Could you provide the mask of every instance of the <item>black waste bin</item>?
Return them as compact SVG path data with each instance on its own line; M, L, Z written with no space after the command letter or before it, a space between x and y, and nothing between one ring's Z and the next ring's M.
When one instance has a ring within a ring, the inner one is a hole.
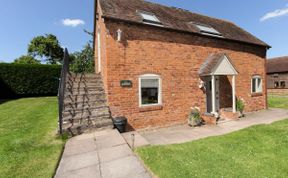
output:
M123 117L117 117L113 119L113 122L116 129L117 127L117 129L120 133L124 133L126 129L127 122L127 118Z

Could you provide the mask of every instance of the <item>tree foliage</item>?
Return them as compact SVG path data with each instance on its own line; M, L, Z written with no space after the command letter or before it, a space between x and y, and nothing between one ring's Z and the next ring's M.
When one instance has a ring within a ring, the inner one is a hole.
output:
M43 60L49 64L55 64L62 61L64 54L63 48L61 47L60 43L55 35L49 34L47 34L43 36L38 36L32 39L29 45L28 46L28 54L33 56L34 57L39 57Z
M75 52L72 54L70 56L71 61L70 68L71 71L77 73L93 73L94 71L94 54L93 49L90 43L88 42L80 52Z
M13 63L20 64L40 64L40 61L36 59L32 56L28 55L22 55L22 56L16 59L15 59Z

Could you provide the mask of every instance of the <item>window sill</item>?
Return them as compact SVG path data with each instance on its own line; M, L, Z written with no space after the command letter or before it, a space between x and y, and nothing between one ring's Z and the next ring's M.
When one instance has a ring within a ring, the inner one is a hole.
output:
M251 95L252 97L256 97L263 96L263 95L262 91L261 93L252 93Z
M139 111L142 112L146 112L153 111L162 110L163 108L163 106L161 105L155 105L153 106L143 106L139 108Z

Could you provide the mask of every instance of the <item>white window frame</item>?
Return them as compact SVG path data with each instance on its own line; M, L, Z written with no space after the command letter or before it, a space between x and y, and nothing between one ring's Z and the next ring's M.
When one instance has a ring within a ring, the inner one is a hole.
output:
M139 77L139 94L138 92L139 98L139 106L142 107L157 106L162 105L162 80L160 76L159 75L151 74L144 74ZM142 104L142 92L141 81L147 79L158 79L159 83L158 84L158 103L152 104Z
M139 11L140 14L143 19L144 20L148 20L146 21L153 22L160 23L160 21L157 17L157 16L152 13L147 12L143 11ZM145 16L149 16L153 18L151 19L152 18L149 19L145 18Z
M263 91L263 84L261 76L256 75L258 76L253 76L251 80L251 92L252 94L257 93L262 93ZM256 79L256 83L254 84L256 84L255 89L256 90L254 93L253 88L253 79ZM260 79L260 83L259 85L259 81ZM261 87L258 87L259 86Z
M223 37L223 36L219 31L212 27L207 25L197 24L193 24L199 29L200 33L201 33L205 35L208 35L216 37Z

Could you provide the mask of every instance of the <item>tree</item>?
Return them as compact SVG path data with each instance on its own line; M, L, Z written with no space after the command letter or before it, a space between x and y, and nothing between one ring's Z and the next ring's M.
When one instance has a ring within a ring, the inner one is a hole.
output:
M94 71L94 54L93 50L92 45L88 42L80 52L75 52L72 54L70 56L71 63L70 68L71 71L77 73L93 73Z
M24 55L20 57L19 58L15 59L13 63L22 64L40 64L40 61L36 59L32 56L26 55Z
M39 57L43 60L49 64L55 64L58 62L62 62L62 61L64 54L63 48L61 47L60 43L55 35L49 34L44 35L46 36L38 36L32 39L28 47L28 54L33 56L34 57Z

